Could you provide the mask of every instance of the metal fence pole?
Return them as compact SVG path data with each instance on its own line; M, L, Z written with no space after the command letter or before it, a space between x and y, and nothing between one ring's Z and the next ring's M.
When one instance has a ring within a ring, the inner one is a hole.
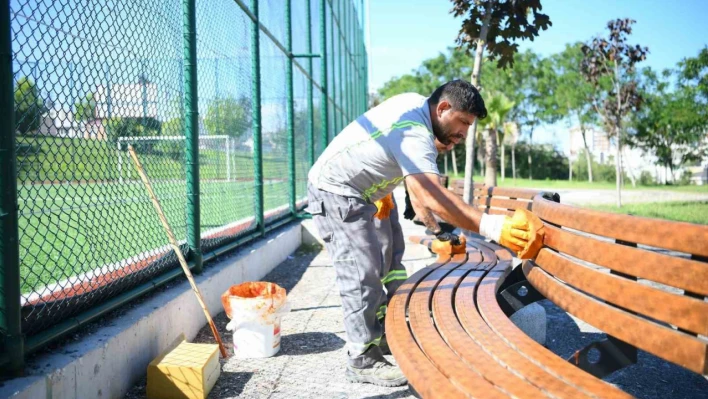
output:
M321 83L322 99L321 103L322 111L322 125L321 140L322 152L326 147L329 140L329 125L327 79L327 46L326 23L326 0L320 0L320 31L321 63Z
M338 92L338 98L336 103L339 107L336 113L340 128L344 128L346 121L344 115L344 86L343 66L345 58L344 42L341 35L341 24L342 20L341 18L342 2L338 0L336 12L333 16L332 31L333 41L335 37L338 42L338 66L337 71L333 70L333 76L338 71L340 84L332 91ZM336 16L336 28L334 22L335 18Z
M265 235L264 210L263 187L262 133L261 118L261 79L260 66L259 13L259 0L251 0L251 11L256 19L251 24L251 47L252 69L252 128L254 155L255 204L255 217L257 225L261 235Z
M183 0L183 22L184 80L185 150L187 205L187 243L189 247L189 259L194 262L194 272L199 274L202 270L202 256L200 230L200 208L199 139L199 120L198 105L197 66L196 15L195 0Z
M308 141L308 157L310 168L314 165L315 161L314 128L314 115L313 92L313 83L312 79L308 79L307 91L308 111L307 133ZM307 13L306 11L307 23L306 31L307 37L307 53L312 55L312 23L311 0L307 0ZM313 61L312 57L308 57L307 64L307 71L309 76L312 77L313 69Z
M3 340L1 348L8 358L0 360L14 373L21 372L24 365L24 340L21 329L20 294L20 273L19 260L17 180L15 142L14 93L13 84L11 30L10 3L6 0L0 2L0 112L5 115L0 119L0 290L0 333Z
M332 66L332 78L331 95L333 103L333 113L332 117L333 119L332 124L333 122L334 135L338 134L342 128L340 120L339 120L336 108L339 103L337 95L337 89L338 87L337 82L342 82L337 80L336 67L335 67L337 52L335 49L335 38L339 37L335 32L334 4L330 2L330 34L331 40L330 44L331 48Z
M292 0L286 0L285 9L286 16L285 39L285 44L288 55L288 59L286 67L287 101L287 128L288 175L289 177L289 207L292 214L296 214L296 190L295 161L294 122L293 67L292 40L292 15L291 6Z

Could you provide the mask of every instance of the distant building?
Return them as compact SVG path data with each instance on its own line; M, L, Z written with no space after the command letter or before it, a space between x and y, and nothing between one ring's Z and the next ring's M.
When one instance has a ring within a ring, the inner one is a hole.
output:
M632 174L634 178L638 180L643 172L648 172L657 183L663 184L680 179L686 170L692 173L691 184L708 184L708 160L703 160L700 166L686 166L675 171L673 176L668 168L657 165L657 158L652 154L648 154L639 149L624 147L622 153L622 163L626 174ZM610 158L614 159L616 152L614 140L610 140L606 133L594 127L587 127L586 132L588 146L595 162L606 164L612 162ZM576 126L570 129L570 155L572 159L577 159L584 149L584 145L580 128ZM705 139L708 141L708 134Z
M99 119L122 118L157 118L157 102L158 90L156 84L148 82L146 83L102 85L97 86L93 96L96 103L95 117Z
M61 137L72 138L81 137L82 124L80 121L76 121L72 112L59 108L52 108L42 115L41 118L37 134L45 136Z

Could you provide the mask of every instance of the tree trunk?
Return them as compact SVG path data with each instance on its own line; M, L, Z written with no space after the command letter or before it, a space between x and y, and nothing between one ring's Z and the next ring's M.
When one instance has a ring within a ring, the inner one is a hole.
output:
M480 174L481 176L485 176L485 171L486 149L486 144L484 140L479 140L479 142L477 146L477 153L476 153L478 164L479 162Z
M456 158L456 152L454 148L453 147L452 154L452 164L453 172L457 177L458 173L458 170Z
M572 157L569 153L569 159L568 157L569 165L569 181L572 181L573 172L572 167Z
M444 174L447 175L448 175L448 155L446 152L444 155Z
M516 142L512 143L511 152L512 172L512 177L515 183L516 176L515 159L515 143Z
M632 188L636 188L636 177L634 173L634 169L629 161L626 161L625 166L626 164L626 169L628 170L628 174L632 184ZM627 156L626 159L629 159L629 156ZM627 151L624 152L628 152L628 149Z
M501 173L501 177L502 183L505 179L505 145L503 141L501 143L501 163L500 167Z
M533 180L532 167L532 152L533 146L532 148L533 140L533 125L531 125L530 135L529 146L528 158L529 174L529 180Z
M617 132L616 137L617 141L616 146L616 157L615 161L616 165L616 184L617 204L618 209L622 206L621 199L621 176L622 172L621 167L621 141L619 136L619 132Z
M495 129L489 129L487 136L487 148L485 174L485 186L496 186L497 156L498 145L497 144L496 132Z
M588 181L592 183L593 182L592 169L591 155L588 144L587 143L586 133L584 125L583 125L581 121L580 125L581 133L583 139L586 156L588 171Z
M473 199L473 175L474 171L473 160L473 155L477 125L476 118L473 124L468 131L468 136L466 140L466 161L465 168L464 191L463 199L466 204L471 204ZM492 13L491 11L494 0L487 1L487 3L479 38L477 41L477 45L473 70L470 83L479 88L480 80L481 65Z

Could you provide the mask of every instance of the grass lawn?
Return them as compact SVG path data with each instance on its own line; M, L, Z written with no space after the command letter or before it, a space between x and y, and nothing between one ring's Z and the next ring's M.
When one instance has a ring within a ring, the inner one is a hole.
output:
M499 176L497 182L499 186L504 187L535 188L566 189L600 189L613 190L616 188L614 182L595 182L591 183L586 181L548 180L533 180L518 178L515 180L507 177L503 182ZM629 183L623 186L623 190L661 190L702 193L708 193L708 185L699 186L695 185L679 186L671 186L657 185L647 186L637 185L637 187L633 187ZM484 178L481 176L474 176L475 182L483 182ZM462 179L462 175L450 175L452 179Z
M625 205L619 209L612 205L592 206L590 208L609 212L627 214L639 216L702 224L708 224L708 200L701 202L674 202L652 203L633 204Z
M26 185L19 186L19 215L21 288L23 293L30 292L45 285L132 257L138 254L167 244L167 239L141 182L131 182L123 184L113 183ZM254 181L201 181L200 185L201 217L201 232L228 224L254 215ZM186 239L186 188L184 180L154 181L153 185L178 240ZM271 180L264 183L264 208L268 210L288 204L288 182ZM304 184L297 187L298 196L304 196Z

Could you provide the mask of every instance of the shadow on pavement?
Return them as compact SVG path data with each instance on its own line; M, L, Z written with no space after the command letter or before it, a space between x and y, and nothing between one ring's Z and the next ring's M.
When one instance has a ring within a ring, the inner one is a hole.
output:
M288 355L293 356L314 354L337 351L345 346L345 341L333 333L317 332L306 332L281 336L281 349L279 355Z

